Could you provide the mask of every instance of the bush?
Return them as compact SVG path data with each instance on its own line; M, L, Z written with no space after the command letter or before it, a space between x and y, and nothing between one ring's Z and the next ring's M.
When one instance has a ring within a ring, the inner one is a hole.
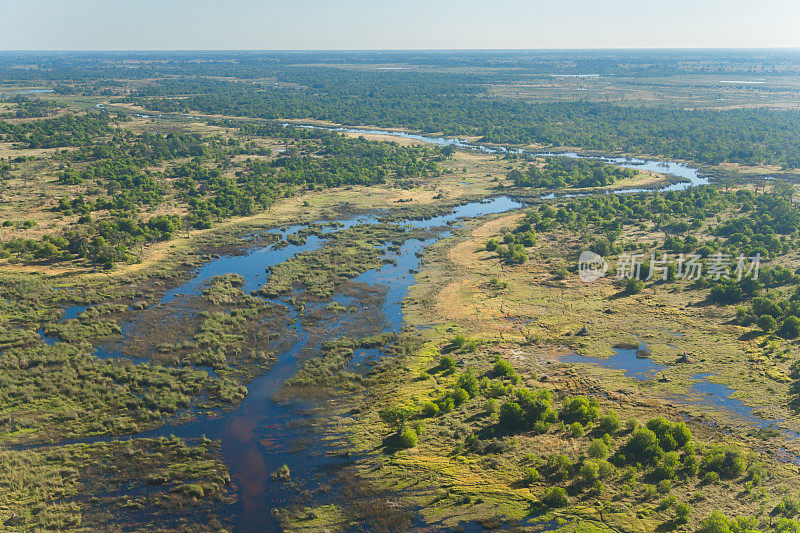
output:
M640 280L635 278L629 278L625 283L625 293L630 294L628 295L633 295L641 293L644 287L644 283Z
M540 479L541 477L539 473L536 468L532 467L526 469L525 474L523 481L528 487Z
M604 459L608 456L609 452L608 448L604 442L600 439L596 439L591 442L587 450L587 454L591 457L595 459Z
M468 393L470 398L475 397L478 393L479 389L479 385L477 380L473 374L472 369L468 369L466 372L459 376L456 387L464 390Z
M788 316L784 321L778 333L782 337L788 339L794 339L800 337L800 318L793 316Z
M687 522L689 517L691 513L691 509L689 505L685 503L681 502L677 502L674 506L675 515L677 520L682 523Z
M399 437L399 445L404 448L409 448L417 446L418 434L413 429L406 427L402 432Z
M746 466L744 458L740 452L731 449L724 446L715 446L704 458L702 464L702 469L709 473L716 473L721 478L732 479L737 478L743 474Z
M616 468L609 462L605 460L599 460L598 463L598 471L600 478L605 479L614 476L616 473Z
M523 410L520 405L515 402L507 402L501 406L499 414L499 421L501 426L509 430L514 430L523 427L525 419Z
M622 425L621 421L618 415L615 411L611 411L599 419L598 428L601 433L612 435L619 431Z
M498 359L493 367L493 374L498 377L511 377L517 374L516 373L511 364L507 361L502 359Z
M595 481L599 478L599 468L598 464L593 461L586 460L581 466L580 471L580 475L584 482L584 483L589 484Z
M565 490L560 487L552 487L554 488L547 489L541 499L542 503L552 508L565 507L569 504L569 499Z
M422 405L421 411L424 416L428 417L435 416L439 414L439 406L432 402L427 402Z
M597 420L599 416L599 404L595 398L589 399L582 396L568 397L562 405L561 418L566 422L576 421L586 425Z
M547 462L547 469L549 474L553 479L561 481L567 480L571 476L572 466L573 466L571 460L566 456L562 454L554 454L549 456Z
M406 421L412 416L413 412L405 407L397 406L392 407L379 410L379 417L383 422L396 430L399 435L402 430Z
M769 315L761 315L756 321L756 323L761 330L765 333L769 333L776 330L777 326L777 322L775 318Z
M498 402L494 399L490 399L486 401L484 408L485 412L490 415L493 414L498 411Z
M715 511L702 522L698 533L731 533L731 523L723 514L718 511Z
M632 433L630 438L623 448L624 453L627 459L632 462L652 463L658 459L663 455L663 451L659 445L659 441L655 433L651 430L647 428L639 428Z
M579 437L583 435L584 429L583 425L579 422L575 422L570 424L568 428L568 432L570 437L575 438Z
M455 371L456 367L455 361L452 357L448 356L443 356L440 360L439 367L442 371L450 373Z
M460 406L465 402L470 399L470 395L467 391L462 388L458 388L453 394L452 396L455 406Z

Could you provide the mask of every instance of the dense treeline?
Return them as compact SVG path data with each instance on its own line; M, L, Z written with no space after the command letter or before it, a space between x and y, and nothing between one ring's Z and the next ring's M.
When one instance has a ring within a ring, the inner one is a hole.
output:
M66 216L78 215L77 223L59 235L50 235L39 239L17 238L1 243L0 254L16 262L84 260L101 268L111 268L114 263L135 261L140 248L146 244L169 239L181 227L210 228L215 221L235 216L247 216L268 208L279 198L290 196L302 190L350 185L371 185L383 183L388 179L412 176L437 176L440 172L439 164L446 156L441 149L424 146L403 146L396 143L356 139L323 130L273 124L240 126L246 137L270 136L285 139L290 144L285 151L272 158L270 150L251 142L242 142L236 138L208 137L197 134L136 134L108 129L107 116L73 116L63 120L31 122L28 144L32 146L44 131L52 138L86 140L86 146L62 155L63 165L58 175L59 184L85 187L95 193L61 198L53 210ZM145 213L169 198L175 198L189 212L185 215L148 217ZM93 138L89 126L101 127L109 135ZM233 158L241 155L267 156L234 163ZM10 164L3 162L0 174L11 172ZM154 168L165 163L166 169Z
M794 168L800 166L800 112L761 109L691 110L656 108L637 108L578 102L540 103L534 104L512 99L484 98L447 86L440 86L438 91L395 91L393 78L379 77L371 88L349 89L344 93L339 83L318 84L312 89L258 89L240 83L216 86L218 90L177 99L163 98L137 98L136 102L148 108L165 112L183 112L195 110L207 113L275 119L284 118L314 118L352 125L374 125L384 127L402 127L429 132L443 132L448 135L477 135L487 142L523 144L538 143L553 146L576 146L585 149L653 154L713 164L727 161L748 164L772 163Z
M54 113L57 106L51 101L43 99L31 99L19 96L11 100L16 105L12 110L6 113L0 113L0 118L40 118L45 117Z
M336 66L402 64L416 65L429 70L436 68L500 67L527 74L585 74L639 77L668 76L682 73L699 74L715 74L796 75L800 70L800 62L792 51L772 50L735 51L715 50L678 50L560 51L488 50L420 51L366 51L352 52L334 51L232 52L228 51L134 52L3 52L0 56L0 77L5 80L25 81L78 82L87 90L114 87L119 79L148 79L179 76L207 76L258 79L271 76L285 67L328 64ZM123 64L123 60L135 61L136 68ZM401 70L383 71L387 74L406 73ZM21 65L38 68L17 68Z
M528 213L513 230L503 235L502 243L490 238L485 247L510 263L522 263L528 259L526 248L534 247L538 233L564 228L581 233L600 235L587 245L588 249L605 257L621 254L639 254L639 279L627 279L627 292L640 292L644 278L659 282L673 282L683 277L691 281L694 288L710 288L709 301L720 304L734 304L753 298L752 303L737 313L741 325L757 324L767 332L775 331L787 338L800 337L800 289L790 298L768 291L800 283L800 269L794 272L782 266L766 267L761 263L797 249L800 236L800 210L792 201L792 188L777 186L775 192L759 194L744 189L728 193L709 187L693 188L687 191L650 195L607 195L572 199L560 205L544 204ZM649 224L666 234L662 246L619 239L624 229L633 226L644 227ZM659 272L651 271L651 257L665 263ZM699 271L693 271L687 266L691 260L699 266ZM765 301L776 302L766 307Z
M636 174L635 170L610 165L597 161L564 157L547 157L542 167L533 163L524 171L517 169L512 170L509 174L515 185L519 187L550 188L577 187L585 188L612 185L617 180L632 178Z
M20 143L27 148L55 148L73 146L85 146L95 143L98 137L109 133L109 117L105 114L89 114L85 115L68 115L51 119L14 124L7 122L0 121L0 139L6 142Z

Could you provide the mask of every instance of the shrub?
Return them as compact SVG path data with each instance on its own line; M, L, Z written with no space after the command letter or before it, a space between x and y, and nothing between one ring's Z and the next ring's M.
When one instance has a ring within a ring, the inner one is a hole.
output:
M439 406L432 402L427 402L422 405L421 411L424 416L428 417L435 416L439 414Z
M413 447L417 445L418 435L413 429L406 427L402 432L399 437L399 443L401 447L405 448L409 448Z
M552 487L554 488L547 489L543 495L541 501L550 508L564 507L569 505L569 499L565 490L560 487Z
M568 428L569 436L575 438L582 436L584 431L584 428L580 422L575 422L570 424Z
M784 321L778 333L782 337L789 339L794 339L800 336L800 318L793 316L788 316Z
M459 406L471 398L468 392L462 388L458 388L457 390L453 392L452 398L455 406Z
M514 430L523 427L525 419L523 410L520 405L515 402L507 402L501 406L499 414L499 421L501 426L510 430Z
M525 474L523 481L528 487L540 479L541 477L539 473L535 467L531 467L526 469Z
M568 457L562 454L554 454L549 456L547 462L547 469L550 476L554 479L562 481L569 479L572 469L572 462Z
M598 463L598 471L600 478L605 479L613 476L616 472L616 468L609 462L605 460L599 460Z
M623 448L626 458L630 461L635 462L650 463L660 458L663 452L659 445L659 441L655 433L651 430L647 428L639 428L632 433L630 438Z
M702 464L702 469L709 473L716 473L720 478L733 479L739 477L744 473L746 465L743 457L741 453L724 446L715 446L704 458Z
M438 406L441 413L448 413L453 410L455 406L453 398L447 396L438 401Z
M683 523L687 522L689 517L691 513L691 509L689 505L685 503L681 502L677 502L673 507L675 514L676 518L679 522Z
M641 293L644 287L644 283L640 280L635 278L629 278L625 283L625 293L632 295Z
M777 328L777 322L775 318L769 315L761 315L756 321L756 323L761 330L765 333L769 333L773 331Z
M670 451L682 448L691 441L691 433L686 424L682 422L675 424L661 417L657 417L648 421L647 428L653 431L657 437L661 448L666 451Z
M580 469L580 475L584 482L588 484L592 483L599 478L599 468L597 464L593 461L588 460L583 462Z
M612 435L618 431L619 431L622 425L621 421L618 415L615 411L610 411L605 415L601 417L598 424L598 428L601 433Z
M596 399L588 399L582 396L568 397L562 404L561 417L565 422L576 421L585 425L596 421L599 415L599 405Z
M473 374L472 369L467 369L467 371L459 376L456 387L464 390L468 393L470 398L475 397L478 393L479 389L479 385L477 380Z
M443 356L440 360L439 367L442 371L447 372L454 372L456 367L455 361L452 357L448 356Z
M587 454L591 457L595 459L604 459L608 456L609 452L608 448L604 442L600 439L596 439L591 442L587 450Z
M723 514L718 511L715 511L702 521L699 533L731 533L731 522Z
M379 411L379 416L382 421L397 431L398 435L402 431L406 421L411 417L413 413L411 410L401 406L394 406L392 407L386 408Z
M459 334L451 341L451 345L456 349L462 348L466 343L468 339L463 335Z
M497 400L493 399L490 398L490 399L486 401L484 409L487 414L493 414L498 411L498 404Z
M493 374L498 377L510 377L515 375L516 373L511 364L507 361L503 359L498 359L495 363L493 367Z

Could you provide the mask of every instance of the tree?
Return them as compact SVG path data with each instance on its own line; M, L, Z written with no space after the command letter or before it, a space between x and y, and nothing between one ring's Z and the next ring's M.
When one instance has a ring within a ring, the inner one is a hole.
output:
M793 316L788 316L784 321L778 333L782 337L789 339L794 339L800 336L800 318Z
M412 429L407 427L400 432L399 440L399 444L404 448L409 448L413 447L417 445L418 437L417 433Z
M543 495L541 501L546 505L552 508L559 507L564 507L569 505L569 499L565 490L560 487L552 487L554 488L547 489Z
M625 293L632 295L641 293L644 287L644 283L640 280L635 278L629 278L625 283Z
M515 402L507 402L501 406L499 414L499 422L502 427L511 430L519 429L523 426L525 419L524 412L521 406Z
M758 318L756 322L759 328L765 333L769 333L773 331L777 328L777 322L775 318L770 315L763 315Z
M723 514L718 511L715 511L702 522L698 533L731 533L730 521Z
M396 430L397 434L400 434L405 426L406 421L413 415L413 411L405 407L399 406L395 406L386 408L379 411L379 417L384 423Z

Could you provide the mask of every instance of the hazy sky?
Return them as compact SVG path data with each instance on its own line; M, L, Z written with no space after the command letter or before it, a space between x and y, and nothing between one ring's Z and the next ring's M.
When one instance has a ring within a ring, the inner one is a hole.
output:
M485 0L289 0L284 2L248 0L0 0L0 49L426 49L449 48L584 48L695 47L800 47L800 0Z

